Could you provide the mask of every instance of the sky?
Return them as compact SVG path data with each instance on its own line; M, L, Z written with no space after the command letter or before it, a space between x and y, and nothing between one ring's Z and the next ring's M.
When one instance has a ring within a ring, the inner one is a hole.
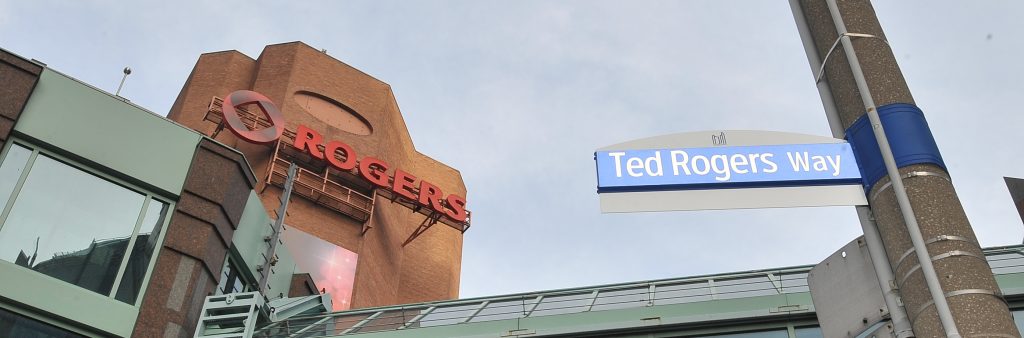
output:
M300 40L391 85L418 150L462 171L474 224L464 237L461 298L819 263L862 232L852 207L615 214L599 213L593 155L596 148L644 137L701 130L757 129L831 136L787 1L302 1L0 1L0 48L46 63L50 67L113 93L126 65L134 69L121 94L134 103L166 115L200 53L234 49L256 58L265 45ZM1024 177L1024 160L1016 150L1024 117L1015 103L1024 91L1022 2L1018 1L875 1L875 9L916 101L924 111L966 211L983 246L1020 244L1024 229L1003 182L1003 176Z

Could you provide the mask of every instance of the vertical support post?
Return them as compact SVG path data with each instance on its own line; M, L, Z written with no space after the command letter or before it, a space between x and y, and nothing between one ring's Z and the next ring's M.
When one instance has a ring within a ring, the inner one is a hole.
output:
M907 192L886 135L865 77L855 50L853 46L835 0L826 0L827 4L852 73L853 78L865 108L882 156L886 170L896 196L897 203L905 223L927 287L936 310L942 327L948 337L956 338L960 336L947 301L943 293L941 284L935 270Z
M875 271L885 304L888 310L894 333L897 338L908 338L914 335L906 310L899 301L899 295L892 282L895 281L893 270L886 257L885 248L868 206L855 206L864 235L866 245ZM817 77L823 62L815 47L813 38L802 8L798 0L790 0L790 4L813 76ZM842 121L827 79L821 79L816 84L833 137L842 139L846 137Z
M267 253L267 260L262 267L262 274L258 284L259 292L265 296L269 280L270 272L271 267L276 264L276 251L286 216L288 204L290 198L298 167L295 163L291 163L288 170L288 174L284 183L284 188L280 197L280 205L277 211L278 216L274 223L272 233L269 237L269 247Z
M845 0L839 3L833 0L795 0L807 25L810 43L817 55L831 55L822 61L822 75L815 69L815 75L825 79L831 98L823 96L821 100L834 102L835 114L845 131L859 121L870 122L871 132L866 131L877 143L879 168L884 166L887 176L868 178L869 200L886 257L893 270L900 294L915 335L919 337L1000 336L1020 336L988 265L982 258L983 253L950 181L942 177L949 175L940 163L924 161L898 165L896 159L907 160L893 153L886 136L902 135L898 130L884 130L897 127L882 124L877 108L895 104L914 107L914 102L869 0ZM929 131L924 137L900 139L899 146L935 147ZM857 153L859 157L873 158L871 154ZM852 42L851 36L865 37Z

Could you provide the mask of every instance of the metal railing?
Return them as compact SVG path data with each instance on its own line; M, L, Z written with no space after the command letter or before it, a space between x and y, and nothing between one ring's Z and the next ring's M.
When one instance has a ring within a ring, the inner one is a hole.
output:
M698 302L716 300L778 295L808 292L806 276L811 266L786 269L668 280L526 294L420 304L340 312L279 322L260 329L254 337L320 337L382 331L532 317Z
M500 320L622 309L766 296L808 293L807 276L813 265L787 268L633 283L502 296L345 311L295 319L274 323L257 330L255 337L327 337L390 330L397 330ZM995 275L1024 273L1024 246L986 248L985 253ZM793 307L779 311L806 311L806 308Z

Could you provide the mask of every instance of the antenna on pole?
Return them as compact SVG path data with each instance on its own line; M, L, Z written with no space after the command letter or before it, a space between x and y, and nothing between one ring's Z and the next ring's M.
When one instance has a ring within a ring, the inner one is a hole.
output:
M127 76L131 74L131 69L130 67L126 67L122 70L124 74L117 90L115 93L115 96L120 96L119 94L124 84L127 77Z

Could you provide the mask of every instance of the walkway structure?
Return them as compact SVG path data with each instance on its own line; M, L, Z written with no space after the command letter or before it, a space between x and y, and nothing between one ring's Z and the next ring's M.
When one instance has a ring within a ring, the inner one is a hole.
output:
M254 337L463 337L648 336L797 337L821 337L807 284L807 276L813 266L794 267L537 292L449 301L412 304L301 316L274 322L264 321L255 331ZM1020 324L1024 322L1024 245L985 249L985 253L1003 293ZM881 322L858 336L867 336L887 324Z

